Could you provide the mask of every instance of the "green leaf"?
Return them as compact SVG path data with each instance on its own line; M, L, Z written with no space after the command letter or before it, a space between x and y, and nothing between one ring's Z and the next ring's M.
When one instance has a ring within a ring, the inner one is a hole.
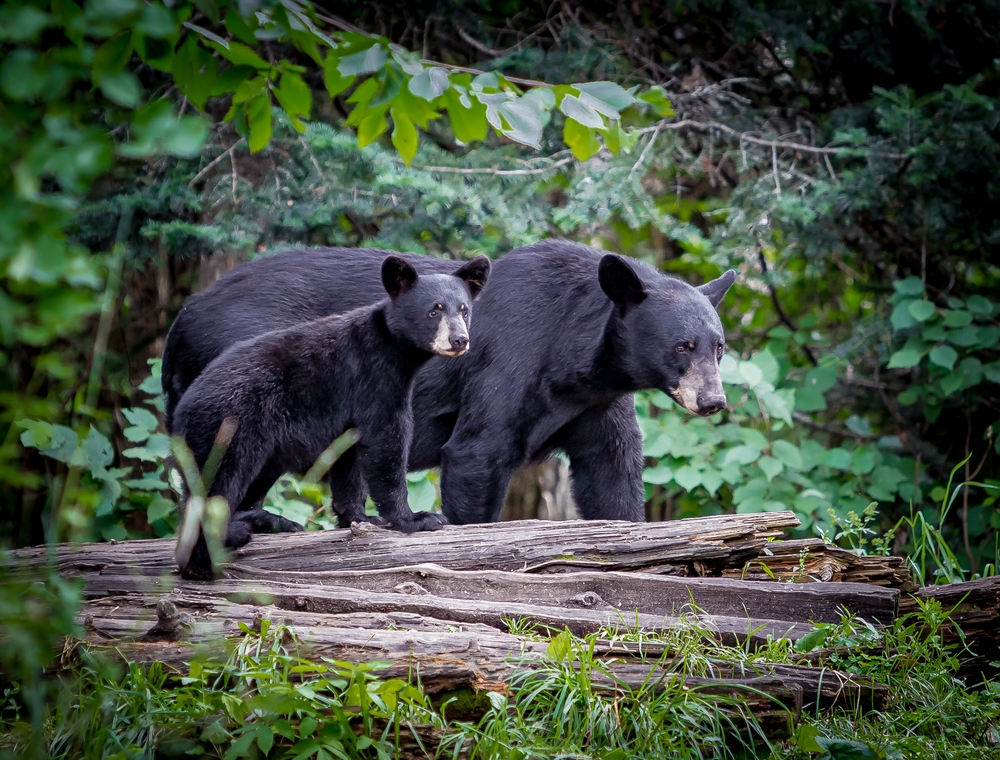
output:
M803 468L804 464L799 449L793 444L784 440L777 440L772 443L772 452L774 456L786 466L792 469L799 470Z
M270 751L274 742L274 738L272 728L265 723L259 723L255 731L257 745L261 752L266 756Z
M194 35L189 35L182 46L175 53L171 67L171 73L179 89L199 110L203 110L208 97L212 94L218 75L218 60L200 45ZM245 66L244 70L253 71L255 70Z
M447 70L440 67L432 67L422 71L410 80L408 86L409 91L416 96L428 101L432 101L443 94L450 84Z
M756 461L760 455L761 447L747 444L748 445L737 446L727 450L723 458L723 466L733 465L731 464L745 465L750 464Z
M994 310L994 305L990 300L982 296L974 295L967 299L966 304L969 311L976 315L983 316L991 316Z
M1000 361L996 361L983 366L983 372L985 377L991 382L996 384L1000 384Z
M235 37L247 45L253 47L259 43L253 31L257 28L257 16L253 13L248 13L245 18L236 7L231 6L227 10L225 21L225 28Z
M665 90L659 86L653 86L635 98L639 101L648 104L659 117L664 118L674 115L674 111L671 102L667 96Z
M924 322L936 313L936 308L932 302L925 300L918 300L910 303L908 309L911 316L918 322Z
M255 741L256 733L247 731L240 736L229 748L223 757L223 760L237 760L235 759L249 756L251 744Z
M160 5L146 4L143 8L141 16L134 26L136 30L146 36L162 39L173 37L178 31L178 25L173 13L167 8Z
M943 394L946 397L951 395L960 389L963 383L963 378L961 374L957 372L952 372L941 379L940 383Z
M297 72L283 71L281 78L280 85L273 91L280 105L289 117L295 129L301 133L305 131L305 125L300 121L300 117L308 118L310 114L312 105L312 95L310 90Z
M346 76L370 73L379 70L387 62L388 54L380 44L375 44L367 49L344 57L339 60L338 69L341 75Z
M385 116L387 108L384 106L373 109L367 109L367 112L358 125L357 131L359 147L364 147L373 142L386 131L388 125Z
M410 118L394 105L390 110L394 126L391 139L404 163L408 168L417 151L419 138L416 128Z
M797 641L794 646L795 652L808 652L823 646L829 634L828 628L818 628L808 633Z
M218 75L213 85L210 96L218 96L230 93L234 91L243 83L257 72L255 68L248 66L231 66Z
M571 150L575 158L580 161L586 161L600 150L600 144L593 129L584 126L572 119L566 119L564 126L563 137L565 143Z
M26 429L21 434L19 439L23 446L37 449L46 456L67 463L71 460L79 442L77 434L70 428L37 420L19 419L15 424Z
M332 51L327 56L324 62L324 80L329 96L333 98L347 90L356 80L356 75L343 75L338 68L339 60Z
M979 329L976 325L970 324L965 327L955 330L948 331L948 341L953 344L962 347L971 347L975 345L979 342Z
M605 81L574 84L576 89L605 104L615 111L620 111L633 104L634 100L631 94L615 83Z
M767 456L761 458L756 462L764 474L768 481L770 481L784 470L784 465L777 459Z
M572 636L570 632L567 628L550 640L546 650L546 657L551 660L558 662L566 660L570 653L572 648Z
M0 6L0 40L12 42L27 42L35 39L41 30L48 26L51 22L51 17L39 9L28 5L15 5L11 4Z
M131 57L133 49L131 35L126 32L122 32L103 43L94 53L93 64L94 72L107 73L119 72L123 70Z
M918 277L910 277L903 280L894 282L893 286L897 293L906 296L921 296L924 292L924 284Z
M681 487L690 492L701 485L702 480L701 473L694 467L690 465L686 465L678 469L674 474L674 479Z
M958 358L958 354L954 349L947 345L939 345L930 352L929 358L932 363L948 370L952 370Z
M875 457L870 447L865 446L861 446L852 453L851 458L851 468L854 473L858 475L865 475L871 472L875 466Z
M205 44L215 50L226 59L236 65L250 66L258 70L265 70L270 69L271 65L250 48L236 41L230 41L225 45L202 35Z
M673 471L668 465L660 464L654 467L644 469L643 474L643 482L654 485L665 485L673 480Z
M967 311L958 311L948 310L943 313L943 320L946 325L951 328L956 328L963 327L971 323L973 318L972 314Z
M138 105L142 89L139 80L129 71L107 72L100 72L95 71L94 76L103 94L117 104L127 108L133 108Z
M487 134L488 128L486 117L486 107L477 98L470 98L453 87L444 93L444 101L455 138L466 144L484 140Z
M834 448L826 451L822 458L823 464L833 469L846 470L850 468L851 464L851 456L849 452L842 448Z
M916 318L914 319L909 310L909 306L916 302L911 300L904 300L895 306L890 318L890 322L895 330L902 330L917 324Z
M828 753L820 760L870 760L878 757L877 753L870 747L864 743L845 740L841 739L817 737L815 742Z
M599 128L605 128L604 120L600 114L594 109L587 105L578 97L571 95L567 95L562 100L559 106L560 110L565 114L568 120L572 120L579 123L582 127Z
M156 496L147 508L147 521L151 524L157 520L163 520L176 510L177 505L173 502L161 496Z
M992 348L1000 341L1000 328L993 326L986 326L978 328L977 336L979 347L987 349Z
M132 123L134 139L128 143L118 146L119 154L131 158L141 158L160 153L165 153L183 157L192 157L200 152L208 136L209 124L204 118L191 116L177 117L173 111L173 104L165 99L144 106L133 116Z
M916 366L920 363L922 357L921 353L913 349L903 349L893 353L888 364L888 369L904 369Z
M272 135L272 114L270 98L266 92L252 98L247 107L247 115L250 132L248 143L252 153L260 152L269 142Z

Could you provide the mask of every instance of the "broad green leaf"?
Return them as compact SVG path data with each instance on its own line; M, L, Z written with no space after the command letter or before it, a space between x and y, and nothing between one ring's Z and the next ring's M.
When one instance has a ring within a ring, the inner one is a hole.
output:
M874 468L876 463L874 455L870 447L866 446L861 446L852 453L851 458L851 470L858 475L865 475L871 472Z
M991 383L1000 384L1000 361L995 361L990 364L984 365L983 370L984 375Z
M917 321L911 314L908 307L916 301L904 300L895 306L890 318L890 322L895 330L901 330L916 325Z
M10 5L0 6L0 40L12 42L26 42L35 39L41 30L45 28L51 23L52 17L41 10L30 5Z
M231 93L257 72L255 68L248 66L231 66L216 77L210 95L213 96L218 96Z
M416 96L428 101L432 101L443 94L450 84L447 70L440 67L432 67L422 71L411 79L408 85L409 91Z
M259 152L269 143L272 133L272 112L270 98L266 92L257 96L250 101L246 109L250 135L248 141L251 153Z
M208 39L204 43L214 49L221 55L235 65L241 65L250 66L260 70L265 70L270 68L270 64L262 58L250 48L236 41L228 41L228 48L212 40Z
M654 467L644 469L643 474L643 481L653 485L664 485L673 480L673 471L668 465L660 464Z
M769 391L761 392L759 397L767 411L771 416L782 420L787 424L792 425L792 411L795 406L795 393L794 389L782 389L777 391Z
M771 447L774 457L780 461L787 467L791 469L800 470L803 468L804 464L798 447L788 441L779 439L773 442Z
M382 68L388 58L388 52L379 44L375 44L367 49L345 56L339 60L338 69L342 76L358 75L374 72Z
M817 737L815 741L827 754L828 760L873 760L879 756L870 746L864 743L835 738Z
M135 29L146 36L163 39L171 37L177 33L178 25L173 13L167 8L160 5L145 4L141 14L135 25Z
M632 95L615 83L605 81L584 83L573 85L576 89L606 104L617 112L622 110L633 104L634 100Z
M124 437L131 442L136 443L140 443L146 440L150 435L150 431L149 431L137 426L129 426L124 429L123 432Z
M444 93L445 104L451 125L456 138L463 143L468 144L485 139L488 129L486 117L486 107L477 98L469 98L453 88L451 88Z
M958 354L954 349L947 345L939 345L930 352L929 358L932 363L948 370L952 370L958 358Z
M739 374L745 383L751 387L755 387L764 379L762 369L754 363L747 361L740 361L738 367Z
M946 326L953 328L963 327L971 323L973 318L971 313L967 311L960 311L948 310L943 313L943 320Z
M77 434L70 428L37 420L22 419L15 422L19 426L25 428L19 439L22 445L40 450L44 455L62 462L68 463L76 450L79 442Z
M257 745L261 752L266 756L270 751L273 745L274 739L273 732L270 726L263 722L258 724L255 733Z
M535 87L523 95L520 100L534 111L542 127L547 126L551 119L551 114L552 110L555 106L555 96L550 88L544 87Z
M971 347L975 345L979 342L979 329L975 324L970 324L965 327L948 332L948 341L953 344L962 347Z
M368 109L358 125L357 133L358 137L359 147L364 147L371 143L384 133L388 126L385 116L387 108L384 106L373 109Z
M908 309L911 316L918 322L923 322L933 316L936 312L934 304L926 300L918 300L910 303Z
M918 277L910 277L905 279L894 282L893 287L898 293L905 296L921 296L924 292L924 284Z
M174 512L177 506L175 503L165 498L159 496L154 498L147 509L146 517L148 522L151 524L157 520L164 519Z
M566 119L564 126L563 135L564 142L571 150L575 158L579 161L586 161L600 150L600 143L597 139L595 130L584 126L572 119Z
M723 466L734 464L745 465L755 462L760 455L761 449L760 447L748 445L743 445L727 450L723 459Z
M199 110L203 109L206 101L213 91L218 75L218 60L199 44L195 36L190 35L175 53L171 68L171 73L179 89ZM248 67L247 70L254 71Z
M659 86L653 86L640 95L636 99L651 106L654 112L662 118L673 116L674 112L671 102L667 96L665 90Z
M945 397L950 396L961 388L963 383L963 376L958 372L953 372L943 377L940 381L942 392Z
M114 456L114 450L110 441L91 425L87 438L84 440L83 445L89 465L92 470L102 470L112 463Z
M542 126L538 116L532 108L517 98L513 98L499 105L499 113L505 123L502 132L508 138L539 150L541 146Z
M768 456L760 458L757 463L769 482L776 476L782 472L784 465L776 459Z
M849 469L851 465L851 456L849 452L842 448L834 448L826 451L822 459L823 463L827 466L834 469L845 470Z
M969 311L976 315L983 316L991 316L994 310L994 305L990 300L982 296L974 295L967 299L966 304Z
M105 72L95 72L94 76L103 94L117 104L127 108L133 108L138 105L142 89L139 80L129 71Z
M407 168L417 152L419 137L416 129L410 118L394 106L389 110L394 126L391 138L392 143L397 150Z
M253 47L259 43L253 31L257 28L257 16L253 13L248 13L245 18L236 7L230 6L226 11L225 25L226 29L235 37L247 45Z
M773 354L769 348L765 348L757 353L748 361L760 369L763 379L773 385L777 385L779 378L779 365Z
M572 637L568 629L565 629L551 640L546 649L546 657L551 660L559 662L566 660L570 653L572 648Z
M979 347L987 349L993 348L1000 340L1000 328L993 326L987 326L978 328L977 336Z
M289 117L295 129L300 132L304 132L306 126L300 121L300 117L306 118L310 115L312 104L312 95L310 90L297 72L286 71L282 73L280 85L274 89L274 93L280 105Z
M118 146L119 154L131 158L140 158L160 153L170 154L182 157L191 157L199 153L208 136L209 124L205 118L190 116L178 117L173 111L173 104L166 100L159 100L145 106L134 114L131 122L134 139L130 142Z
M147 431L154 431L158 426L158 420L151 412L141 407L131 407L122 409L123 416L128 420L131 425L139 427Z
M594 109L587 105L578 97L571 95L567 95L562 99L559 108L569 119L577 122L584 127L599 128L604 128L604 120L600 114Z
M674 474L674 480L683 488L687 491L691 491L701 485L701 473L694 467L690 465L686 465L678 469Z
M103 43L94 53L93 64L94 73L109 73L122 71L128 63L133 49L130 33L122 32Z
M888 364L888 369L904 369L913 367L918 365L922 357L921 353L913 349L903 349L893 353Z
M324 73L324 80L329 96L333 98L347 90L356 80L356 75L343 75L339 69L339 59L332 52L327 55L325 60L323 69Z

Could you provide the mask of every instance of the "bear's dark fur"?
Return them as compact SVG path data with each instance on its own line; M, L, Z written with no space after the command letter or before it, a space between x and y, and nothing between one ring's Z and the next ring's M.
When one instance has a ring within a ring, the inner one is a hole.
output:
M468 348L472 303L484 286L491 266L487 257L479 257L449 274L417 274L413 267L399 256L389 256L380 264L381 281L390 298L377 304L287 327L235 344L205 368L182 397L173 414L173 429L186 440L200 469L204 467L223 421L232 420L237 425L207 494L225 497L234 515L227 528L226 544L232 548L246 543L254 531L296 529L293 523L259 509L257 503L283 472L306 472L337 436L354 427L360 439L335 465L336 506L342 523L365 519L365 492L370 493L385 524L405 532L434 529L445 523L439 515L411 512L407 506L406 464L412 429L410 394L414 374L432 355L459 356ZM203 536L199 537L188 559L179 545L178 555L184 577L211 578L211 566Z
M417 373L413 389L414 434L408 465L415 470L440 465L443 511L454 524L497 520L510 476L522 462L540 459L559 448L570 458L574 499L583 518L643 520L643 499L641 439L631 393L658 387L695 414L711 414L726 405L718 369L725 338L716 308L736 277L733 270L698 288L664 275L646 264L564 241L546 241L510 252L494 263L489 287L477 304L470 351L455 361L434 357ZM240 266L207 291L191 298L171 328L164 351L163 376L169 411L203 368L234 341L274 328L371 303L379 298L378 266L384 251L335 248L291 251ZM419 273L447 271L449 261L404 253Z

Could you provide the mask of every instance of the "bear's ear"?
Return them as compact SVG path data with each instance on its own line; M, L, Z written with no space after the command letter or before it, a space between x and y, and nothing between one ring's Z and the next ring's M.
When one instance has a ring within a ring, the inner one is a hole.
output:
M488 257L481 255L470 261L454 272L454 276L461 278L465 283L473 300L476 300L486 285L491 268L491 263Z
M718 308L725 296L728 290L734 282L737 274L735 270L728 270L718 278L702 285L697 288L709 300L713 307Z
M624 309L641 303L647 296L646 287L632 267L622 257L612 254L608 254L602 257L599 266L599 282L602 289L613 302Z
M415 270L412 265L399 256L391 255L383 260L381 267L381 276L384 288L392 299L396 299L400 294L408 291L416 282L418 278Z

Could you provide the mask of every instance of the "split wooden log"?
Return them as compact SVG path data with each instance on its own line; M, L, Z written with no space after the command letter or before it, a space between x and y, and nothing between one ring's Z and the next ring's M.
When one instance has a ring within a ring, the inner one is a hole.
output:
M300 613L320 613L332 615L355 614L373 616L400 613L415 615L457 625L481 623L503 631L511 619L558 631L567 628L578 636L605 629L624 632L638 627L649 632L695 628L722 643L732 645L748 641L754 647L766 645L769 639L785 638L797 640L812 630L812 625L800 622L700 614L689 614L676 616L620 610L605 604L599 607L562 607L552 604L440 597L408 587L390 592L375 592L342 586L295 583L234 581L226 580L212 584L182 583L167 595L160 592L149 594L133 591L88 602L83 614L90 618L90 627L109 633L114 629L100 623L95 610L113 608L119 621L151 619L160 602L166 600L203 627L208 638L227 633L224 622L240 619L229 605L237 603L244 612L255 607L281 611L284 616Z
M758 557L768 540L799 524L792 511L691 518L661 523L633 523L618 521L530 521L447 527L436 532L408 535L356 523L350 529L256 537L245 547L233 553L232 562L253 570L319 571L380 569L430 562L456 570L491 569L526 572L562 572L578 570L635 570L684 576L717 576L725 568L742 568L747 561ZM30 571L44 566L51 555L59 571L65 576L120 575L134 578L168 575L175 570L173 539L163 539L94 544L67 544L11 552L12 562Z
M817 538L810 539L769 542L761 555L739 567L731 565L722 570L721 576L749 580L775 580L798 583L823 582L850 582L895 588L903 592L912 592L918 588L914 583L902 557L869 555L861 556L847 550L831 546Z
M466 688L506 692L512 676L521 671L535 671L543 666L548 641L527 640L483 625L456 624L395 611L384 616L298 612L272 606L257 606L211 599L211 613L197 607L197 600L172 593L170 603L161 597L156 609L147 609L148 619L110 598L86 603L84 613L84 645L135 662L160 662L182 674L193 656L221 656L227 649L220 645L220 633L228 638L230 645L243 635L238 625L241 621L258 629L263 618L289 626L307 656L359 663L381 661L386 667L376 673L380 677L418 680L426 693L432 695ZM614 657L593 673L596 685L611 689L650 689L683 688L711 695L740 697L751 712L760 717L837 706L863 710L881 708L887 689L866 679L823 668L761 664L739 668L723 663L711 663L709 672L697 677L683 674L685 663L666 654L646 662L622 656L621 649L605 647ZM408 626L414 630L374 628L387 621Z
M636 572L582 572L555 574L526 574L491 570L457 571L430 564L384 570L311 572L253 570L239 565L229 565L229 577L252 581L347 587L382 593L430 594L442 598L554 606L572 609L617 609L627 617L632 613L675 616L694 610L717 616L802 622L839 622L844 611L873 622L888 624L896 619L899 591L857 583L813 584L780 584L717 578L687 578ZM101 584L111 581L102 577Z
M937 600L951 620L942 627L941 633L947 643L965 643L957 653L961 663L961 675L979 679L983 675L995 676L999 668L993 664L1000 661L1000 576L992 576L973 581L921 588L911 595L904 595L900 600L900 615L918 610L918 600Z

